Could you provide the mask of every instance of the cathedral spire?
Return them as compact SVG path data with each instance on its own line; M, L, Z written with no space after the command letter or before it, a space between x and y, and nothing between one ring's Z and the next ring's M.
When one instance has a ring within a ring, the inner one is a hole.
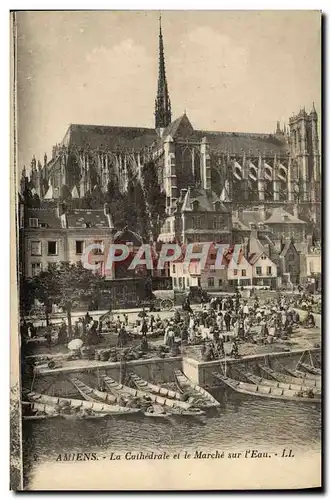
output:
M155 129L163 128L167 127L171 122L171 105L168 90L166 76L164 54L163 37L162 32L161 15L159 19L160 24L159 29L159 68L158 83L157 96L155 102Z

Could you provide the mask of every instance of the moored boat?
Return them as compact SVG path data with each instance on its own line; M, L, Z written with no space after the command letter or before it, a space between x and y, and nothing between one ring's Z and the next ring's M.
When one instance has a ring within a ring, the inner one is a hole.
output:
M243 376L250 382L257 385L261 384L262 385L297 391L311 391L315 394L321 395L321 390L315 387L311 387L304 385L295 384L280 382L276 380L272 380L263 378L249 372L242 372Z
M23 415L23 420L40 420L59 417L60 415L59 411L52 405L44 404L46 403L26 402L25 401L21 403L31 412L36 412L33 414L27 415Z
M174 374L176 383L179 389L186 393L189 397L189 401L193 401L195 405L201 408L219 407L220 403L207 391L203 388L197 384L195 384L179 370L174 370Z
M126 397L129 395L136 398L142 398L158 404L167 406L171 408L175 408L178 407L187 410L191 408L191 404L178 400L165 398L155 394L140 390L129 387L125 385L119 383L110 377L106 375L101 375L101 379L102 379L107 389L111 391L115 395Z
M129 374L131 379L137 388L138 389L155 394L159 394L160 396L165 397L169 399L173 399L182 400L182 394L178 392L149 382L143 379L134 373L132 372Z
M319 398L310 391L309 395L303 392L284 389L268 386L248 383L239 381L228 377L218 372L213 372L213 375L227 386L237 392L253 396L258 396L289 401L288 400L296 402L315 403L320 403L321 399Z
M275 371L272 369L268 367L263 365L259 365L259 368L264 372L268 374L271 378L280 382L291 383L297 384L300 385L305 385L309 387L312 387L321 388L321 381L305 378L292 377L292 376L282 373Z
M294 377L306 379L321 380L321 376L312 374L307 372L301 371L297 369L292 370L286 367L283 367L286 372L290 375Z
M123 406L123 398L108 393L91 387L75 377L70 377L69 379L74 386L77 390L87 401L98 402L105 402L111 404L111 405L116 404Z
M321 376L321 369L315 367L306 363L304 363L300 362L299 365L301 367L305 370L303 371L310 373L314 375Z
M46 395L33 392L27 394L27 398L31 401L42 403L55 406L62 409L66 407L70 410L81 410L83 409L95 413L105 413L111 415L117 415L135 413L137 413L141 410L134 408L123 407L116 405L111 405L98 402L82 400L53 396Z

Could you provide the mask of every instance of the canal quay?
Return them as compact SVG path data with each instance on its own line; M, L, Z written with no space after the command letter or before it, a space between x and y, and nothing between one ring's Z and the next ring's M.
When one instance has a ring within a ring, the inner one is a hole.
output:
M70 351L66 346L56 344L48 345L42 335L27 341L25 366L34 367L29 376L24 377L30 389L38 393L46 393L66 397L77 397L77 390L70 381L70 377L75 376L88 385L94 387L100 386L100 377L106 375L119 382L124 383L132 373L151 383L164 385L170 387L175 386L174 371L179 370L193 383L207 389L216 389L222 387L222 382L215 377L215 371L238 380L242 371L247 371L258 376L262 375L260 366L264 365L278 372L288 369L295 370L301 361L320 367L321 359L321 342L320 315L314 314L316 326L308 328L301 326L308 312L297 310L301 321L287 340L279 339L272 343L265 343L243 340L238 342L238 354L234 357L231 352L233 344L233 331L223 332L224 344L224 354L217 359L205 361L201 354L201 344L209 342L208 328L201 328L201 343L180 342L180 339L176 339L181 346L175 352L164 348L164 333L147 333L148 349L139 359L132 359L126 354L140 345L140 334L133 336L125 347L118 347L118 335L116 331L106 331L101 334L99 343L91 348L88 359L80 353ZM127 331L133 331L141 315L142 309L123 311L113 311L112 316L114 322L125 313L128 318ZM152 313L163 321L173 321L176 309L172 311ZM107 351L116 353L117 360L107 359L102 361L102 353ZM105 316L106 310L89 313L95 321ZM195 304L192 308L197 315L202 308ZM258 329L253 324L252 332ZM148 312L147 319L152 315ZM78 312L77 318L81 316Z

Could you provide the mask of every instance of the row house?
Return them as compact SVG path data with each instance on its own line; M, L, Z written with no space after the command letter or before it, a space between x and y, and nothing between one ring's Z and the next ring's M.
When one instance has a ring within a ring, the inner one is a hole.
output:
M185 264L183 255L170 265L170 274L174 290L188 290L192 287L198 286L205 290L214 291L219 291L231 289L244 286L267 286L275 290L279 284L277 264L270 259L266 252L252 253L245 255L245 249L240 250L238 257L234 256L233 251L229 251L224 254L222 263L224 268L215 267L216 255L216 251L212 246L206 262L203 268L199 259L192 259L188 265Z
M73 263L77 263L81 261L90 244L99 245L89 253L88 263L93 264L99 264L98 272L109 279L114 279L123 274L121 266L113 266L108 270L107 259L110 245L114 243L126 243L130 249L129 257L132 259L136 250L142 243L141 238L130 230L116 231L113 222L107 203L102 210L68 210L65 204L59 204L55 207L32 209L21 209L20 214L20 238L22 242L22 256L24 260L24 277L32 277L47 269L50 264L55 264L63 261Z

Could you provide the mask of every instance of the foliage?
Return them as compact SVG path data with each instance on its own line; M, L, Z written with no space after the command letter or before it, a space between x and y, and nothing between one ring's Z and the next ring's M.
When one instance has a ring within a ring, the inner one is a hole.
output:
M73 264L65 262L50 265L47 270L43 271L32 279L29 285L30 286L31 294L49 309L52 303L56 303L67 311L69 330L71 327L71 311L74 304L82 298L95 297L99 292L104 279L98 274L93 273L91 270L85 269L81 262Z
M142 181L133 176L130 172L126 191L122 192L119 187L119 182L116 177L111 180L107 186L106 192L103 192L99 186L94 187L92 191L88 191L79 205L79 207L87 209L93 209L102 208L104 203L108 203L115 227L119 230L127 227L131 230L138 233L142 237L143 241L148 242L151 232L155 241L160 233L161 227L165 219L165 196L162 192L158 183L156 167L154 162L148 162L142 169Z
M151 215L150 220L151 227L150 229L153 235L155 241L160 233L161 227L164 223L166 214L165 209L165 194L161 190L158 180L156 166L154 162L150 162L145 164L142 170L142 174L146 197L146 204Z

